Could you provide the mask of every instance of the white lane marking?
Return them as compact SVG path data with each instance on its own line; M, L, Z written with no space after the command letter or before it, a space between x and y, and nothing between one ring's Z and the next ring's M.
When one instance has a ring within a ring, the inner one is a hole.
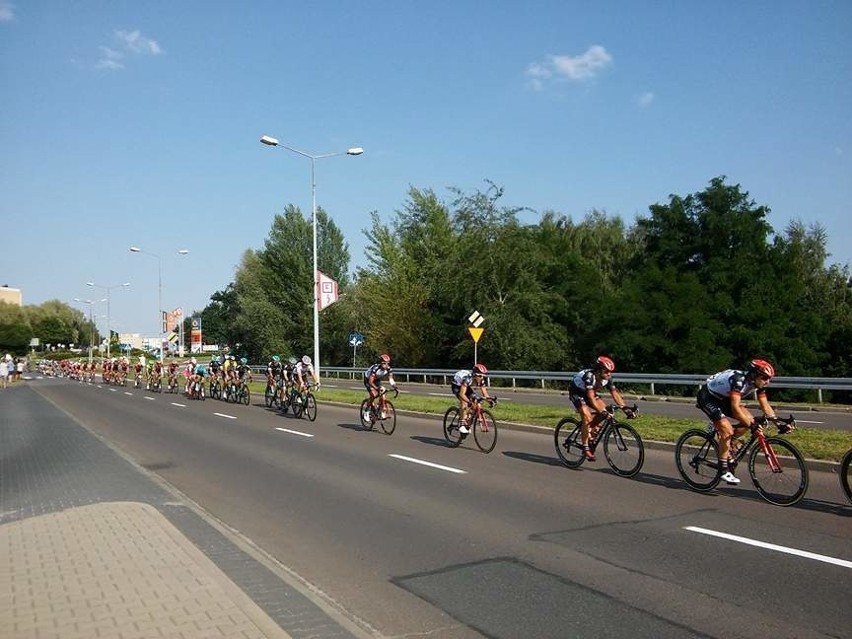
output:
M389 454L390 457L413 463L446 471L458 474L467 474L467 471L434 463L406 456L394 454Z
M812 421L796 419L796 423L799 424L799 423L804 424L822 424L826 422L821 421Z
M186 405L174 402L171 402L171 405L178 407L186 407Z
M430 392L426 395L433 396L444 397L451 396L451 394L449 393L442 393Z
M113 388L109 388L110 391L113 392L117 392L117 389Z
M143 398L150 401L154 401L156 399L153 397L146 396Z
M128 391L125 391L124 394L128 396L133 396L133 393Z
M214 415L217 416L230 419L238 419L234 416L217 412L214 412Z
M852 561L845 560L788 547L755 540L726 533L711 530L699 527L688 526L683 529L702 534L718 537L745 544L798 556L848 568L852 568Z
M287 429L286 428L276 427L276 430L304 437L311 438L315 436L310 433L306 433L304 432Z

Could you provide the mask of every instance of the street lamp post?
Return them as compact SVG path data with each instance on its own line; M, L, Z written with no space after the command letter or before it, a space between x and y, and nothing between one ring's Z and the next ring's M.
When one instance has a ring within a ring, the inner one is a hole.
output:
M98 284L92 281L86 282L88 286L102 289L106 291L107 315L107 358L110 358L111 334L110 309L110 290L117 288L125 288L130 286L130 282L127 282L120 284L108 286Z
M313 314L314 369L318 380L320 373L319 335L319 280L318 263L317 230L316 188L315 163L317 159L344 155L357 156L365 152L359 147L354 147L345 151L322 154L311 154L280 143L276 138L265 135L260 138L260 142L265 145L282 148L309 159L311 164L312 212L312 240L313 270L314 289Z
M95 330L93 314L93 305L98 302L103 302L107 301L106 299L98 300L94 300L74 298L76 302L89 305L89 313L91 333L90 338L88 362L91 366L93 357L93 352L92 352L95 335Z
M162 275L161 260L160 255L145 251L140 248L135 246L130 246L130 252L145 254L156 258L158 266L158 324L162 327L163 314L162 293ZM159 359L162 365L164 358L164 351L162 341L162 335L164 331L160 330L159 349L160 352ZM179 249L176 254L185 255L190 252L186 249Z

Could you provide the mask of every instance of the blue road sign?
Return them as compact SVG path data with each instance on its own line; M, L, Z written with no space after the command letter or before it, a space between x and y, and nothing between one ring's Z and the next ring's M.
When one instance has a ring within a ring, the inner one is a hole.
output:
M349 337L349 345L355 347L363 345L364 341L363 335L356 333L351 333Z

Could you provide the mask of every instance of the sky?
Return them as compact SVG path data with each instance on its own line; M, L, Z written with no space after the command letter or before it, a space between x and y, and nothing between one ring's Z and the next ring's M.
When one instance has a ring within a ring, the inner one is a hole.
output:
M100 331L106 332L106 290L87 287L89 280L109 289L112 330L158 335L158 307L200 310L231 282L245 250L262 248L275 215L291 204L311 215L311 160L282 148L261 145L263 134L312 156L363 147L363 155L316 159L316 199L343 232L355 267L366 266L364 233L374 212L387 224L404 208L410 188L430 189L449 203L454 187L471 194L493 182L504 189L501 205L524 208L519 220L535 224L547 210L581 221L592 209L623 218L628 227L652 205L702 190L720 174L772 210L767 220L779 235L794 220L826 229L829 264L850 265L852 251L852 1L666 1L602 0L598 2L479 0L382 1L198 0L0 0L0 284L22 290L24 305L59 299L89 314L88 298Z

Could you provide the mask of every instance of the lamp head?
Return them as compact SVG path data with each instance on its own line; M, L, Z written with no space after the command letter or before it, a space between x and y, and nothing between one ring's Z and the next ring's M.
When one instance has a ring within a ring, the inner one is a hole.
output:
M277 139L270 136L265 135L260 138L260 143L271 146L278 146L279 142Z
M363 148L359 147L355 147L347 150L347 155L355 156L363 154L364 152Z

